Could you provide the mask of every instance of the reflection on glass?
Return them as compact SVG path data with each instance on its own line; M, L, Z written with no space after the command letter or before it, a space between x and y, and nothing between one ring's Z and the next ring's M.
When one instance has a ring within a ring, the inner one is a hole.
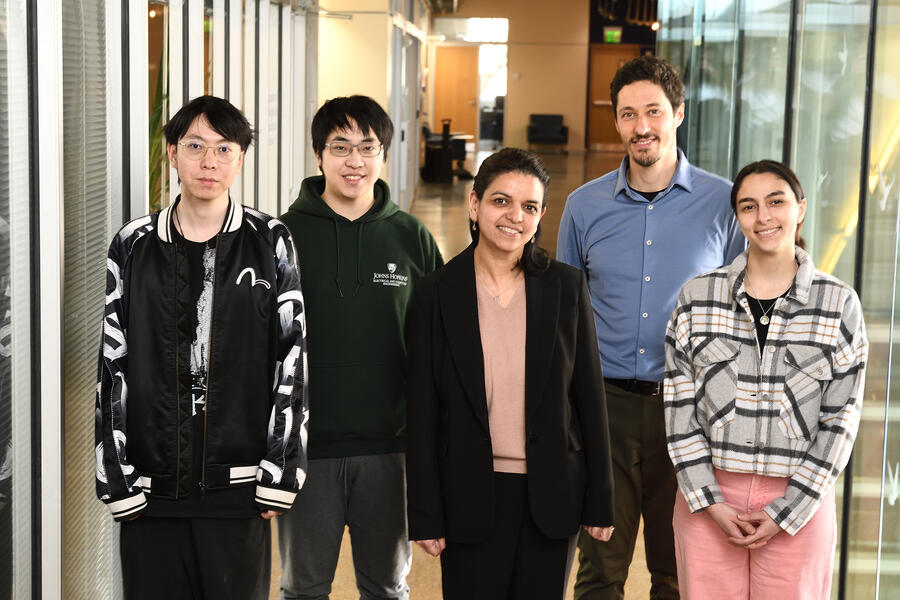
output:
M162 130L168 110L168 55L167 51L168 29L168 3L151 1L148 4L148 46L149 120L149 204L151 212L160 209L169 197L168 163Z
M695 165L729 178L746 163L763 158L781 159L782 153L787 66L788 28L791 2L787 0L749 3L724 0L713 3L691 3L663 0L658 11L666 24L659 32L659 53L678 67L683 74L686 88L686 119L679 132L679 142Z
M897 398L900 393L900 347L897 340L900 329L900 282L898 201L900 197L900 63L897 58L900 47L900 0L881 0L876 22L876 38L867 193L864 234L862 299L871 343L862 420L854 458L853 489L847 598L900 598L900 440L900 415ZM835 124L840 136L852 131L863 112L861 108L854 109L852 99L844 98L846 116ZM845 72L859 68L853 65L858 46L855 34L847 40L848 63ZM838 35L831 51L842 61L843 41ZM833 210L840 215L844 212L838 204ZM857 225L853 219L848 227ZM837 157L844 156L841 148Z
M733 171L752 161L767 158L778 160L782 158L789 30L791 4L790 0L742 3L746 13L741 17L743 27L740 33L742 45L738 50L743 59L739 64L735 94L739 102L735 109L740 122L736 143L738 149L733 165Z
M801 13L803 34L799 39L799 63L796 75L796 98L792 158L798 174L806 184L805 190L812 210L807 213L803 234L813 250L813 258L818 268L852 282L855 253L855 237L858 214L859 185L865 91L865 60L869 22L868 0L848 0L840 12L821 2L807 2Z
M10 223L9 122L9 108L6 100L9 93L9 81L6 69L9 59L6 34L8 26L6 1L0 1L0 64L4 68L0 74L0 598L10 598L12 593L13 542L12 521L12 474L13 442L12 438L11 385L10 368L11 352L10 259Z

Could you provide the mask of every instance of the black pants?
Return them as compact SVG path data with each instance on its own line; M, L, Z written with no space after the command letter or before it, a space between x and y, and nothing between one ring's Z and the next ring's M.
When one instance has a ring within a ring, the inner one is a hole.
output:
M125 600L228 600L267 600L270 582L271 548L269 522L260 518L162 518L141 517L121 524L120 551L122 564L124 595Z
M494 473L494 528L487 540L478 544L449 543L441 556L443 592L444 600L560 600L564 595L569 538L555 539L548 538L539 531L531 516L527 494L527 475Z
M598 542L582 531L578 543L580 560L575 587L575 600L620 600L624 598L624 586L632 558L641 517L644 521L644 542L647 566L651 576L650 600L675 600L679 598L672 523L673 510L677 488L673 466L667 452L662 401L662 395L642 395L626 391L608 382L605 387L609 418L615 492L615 532L608 543Z

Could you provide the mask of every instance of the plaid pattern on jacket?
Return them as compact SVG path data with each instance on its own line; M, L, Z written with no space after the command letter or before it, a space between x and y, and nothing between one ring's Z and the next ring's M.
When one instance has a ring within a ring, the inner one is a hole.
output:
M836 278L816 270L808 254L797 247L795 256L799 266L792 288L775 303L763 352L759 351L755 327L744 285L747 250L730 265L694 278L684 285L667 329L664 401L668 450L674 464L679 487L692 513L723 500L712 469L790 478L785 495L772 501L764 511L792 536L808 522L848 461L858 427L868 346L859 300L854 290Z

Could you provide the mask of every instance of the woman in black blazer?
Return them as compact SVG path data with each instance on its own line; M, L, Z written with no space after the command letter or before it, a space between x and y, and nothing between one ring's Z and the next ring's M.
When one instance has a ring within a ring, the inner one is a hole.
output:
M563 598L570 542L581 524L596 539L608 541L613 529L613 496L606 407L592 310L583 272L552 260L537 244L550 176L538 157L529 152L509 147L483 161L468 200L473 243L444 267L417 282L407 321L407 472L409 537L433 556L441 556L445 600L546 599Z

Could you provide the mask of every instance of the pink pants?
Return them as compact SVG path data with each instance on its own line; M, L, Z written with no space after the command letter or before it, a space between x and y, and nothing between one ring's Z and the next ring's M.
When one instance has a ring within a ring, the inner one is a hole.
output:
M681 494L677 492L673 520L678 578L681 595L684 600L742 600L824 600L829 599L836 537L835 501L832 488L813 517L794 537L782 531L770 539L766 545L756 550L747 550L731 545L724 533L705 511L691 514ZM771 500L784 494L789 479L727 472L716 469L715 475L727 505L741 512L762 510Z

